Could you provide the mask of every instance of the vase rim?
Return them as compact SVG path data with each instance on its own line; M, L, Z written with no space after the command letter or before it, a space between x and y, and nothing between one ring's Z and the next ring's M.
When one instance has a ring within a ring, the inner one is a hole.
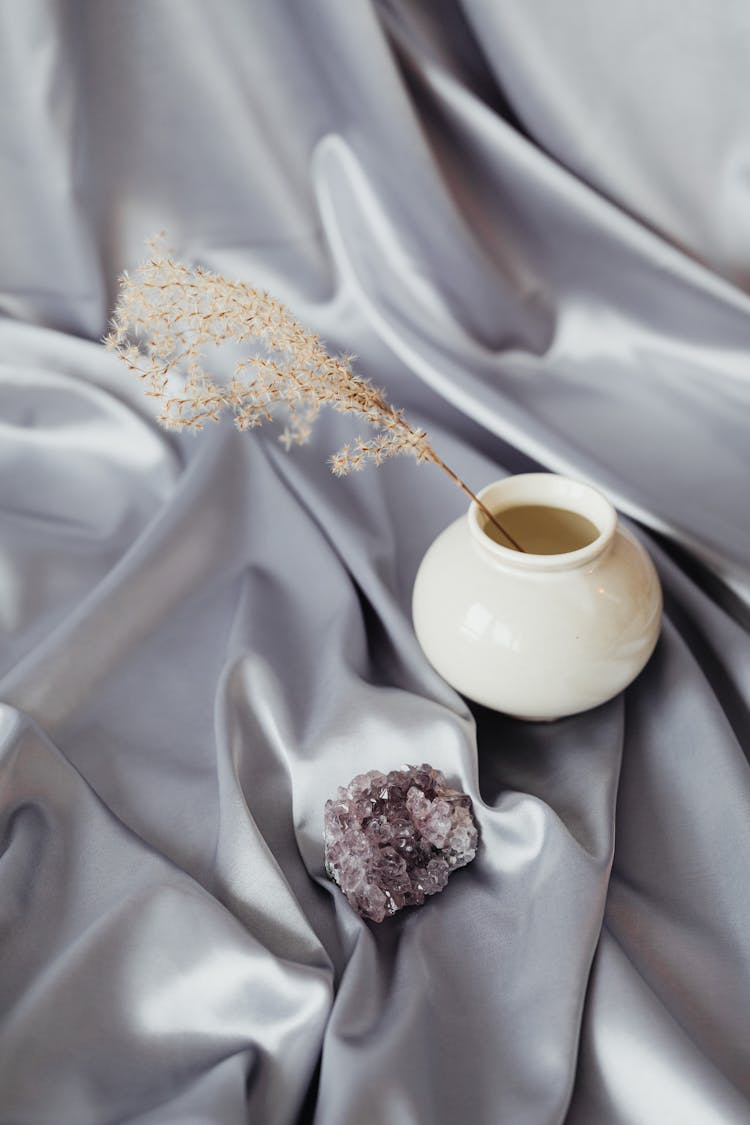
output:
M592 561L603 553L611 543L617 527L617 513L610 501L597 489L583 481L550 472L511 475L489 484L476 495L496 516L501 516L504 509L524 505L538 505L558 508L576 513L591 521L600 533L589 543L573 551L549 554L523 552L496 542L483 530L486 520L479 505L473 500L468 511L469 528L474 541L498 563L520 569L536 571L547 571L577 568Z

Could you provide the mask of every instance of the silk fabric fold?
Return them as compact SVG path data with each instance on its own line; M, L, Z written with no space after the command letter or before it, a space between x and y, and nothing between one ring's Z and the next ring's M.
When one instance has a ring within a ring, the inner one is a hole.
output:
M432 0L95 3L18 0L0 8L0 1087L0 1121L9 1125L187 1124L340 1125L742 1125L750 1119L750 787L749 212L746 76L750 67L750 12L739 1L608 5ZM508 473L540 467L588 479L611 497L655 559L665 591L665 627L651 663L624 695L583 716L531 725L468 704L429 668L410 627L410 591L421 556L437 533L464 510L464 498L438 470L401 460L337 481L324 460L358 429L342 415L321 415L311 444L286 455L271 428L240 435L228 423L194 436L162 432L139 384L101 346L121 270L140 260L144 238L163 228L182 256L270 289L428 429L443 459L476 489ZM440 896L379 926L362 922L324 875L322 804L357 772L430 761L471 794L482 837L478 857Z

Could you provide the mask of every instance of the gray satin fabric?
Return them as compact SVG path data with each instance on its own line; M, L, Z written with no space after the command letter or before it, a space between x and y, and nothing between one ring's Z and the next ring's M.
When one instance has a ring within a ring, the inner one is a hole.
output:
M750 719L748 424L750 245L749 7L739 2L601 4L473 0L144 2L12 0L0 7L0 702L0 1120L6 1125L101 1125L112 1122L353 1125L737 1125L750 1121ZM421 556L437 532L464 509L461 495L436 471L403 461L338 482L322 462L354 429L338 415L322 418L311 445L287 456L269 432L242 436L226 425L186 439L159 431L139 387L100 346L119 271L139 258L143 237L162 227L185 256L269 287L428 427L442 456L476 487L536 464L589 479L613 497L654 555L666 593L666 624L652 663L625 695L590 713L549 725L526 724L467 705L425 663L409 625L410 588ZM324 799L357 771L429 760L471 793L483 836L479 856L435 901L378 927L361 923L323 875L321 825Z

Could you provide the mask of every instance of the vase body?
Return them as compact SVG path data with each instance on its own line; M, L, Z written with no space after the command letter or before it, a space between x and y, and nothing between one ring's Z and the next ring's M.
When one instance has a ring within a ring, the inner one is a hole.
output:
M579 549L558 553L522 553L492 540L484 528L490 525L477 504L442 532L426 552L416 577L413 596L413 617L416 635L430 663L455 688L476 703L528 720L550 720L592 708L618 694L643 669L659 637L662 603L660 584L649 555L635 538L618 524L616 512L603 495L584 483L546 472L506 478L484 489L478 496L502 524L502 511L525 505L544 506L575 513L590 521L594 538Z

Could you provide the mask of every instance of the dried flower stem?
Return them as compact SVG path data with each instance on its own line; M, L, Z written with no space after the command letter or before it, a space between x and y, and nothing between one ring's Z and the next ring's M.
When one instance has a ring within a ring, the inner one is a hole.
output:
M439 468L478 506L485 516L509 542L515 550L525 554L524 549L510 534L503 526L494 514L457 474L442 460L430 445L428 445L423 460L433 463ZM399 418L400 423L409 429L408 424Z
M124 273L106 345L147 385L146 394L161 402L159 421L166 427L200 430L206 421L218 421L225 408L233 414L236 427L243 431L273 419L277 407L286 408L288 423L279 437L286 448L309 441L313 423L323 404L340 412L359 414L375 429L375 436L346 444L328 460L335 476L361 470L368 461L379 465L386 457L407 454L440 467L482 511L515 549L523 550L485 505L433 450L425 431L409 425L402 411L390 406L383 391L351 370L352 356L330 356L317 336L298 324L281 301L244 283L174 260L164 248L161 235L149 243L149 255L132 276ZM254 352L236 364L229 384L216 383L204 367L204 352L230 341L254 347ZM178 392L169 384L180 370L186 375Z
M524 553L524 549L510 534L491 511L486 506L479 497L474 494L470 488L434 453L431 460L448 475L461 490L475 502L484 514L517 551Z

